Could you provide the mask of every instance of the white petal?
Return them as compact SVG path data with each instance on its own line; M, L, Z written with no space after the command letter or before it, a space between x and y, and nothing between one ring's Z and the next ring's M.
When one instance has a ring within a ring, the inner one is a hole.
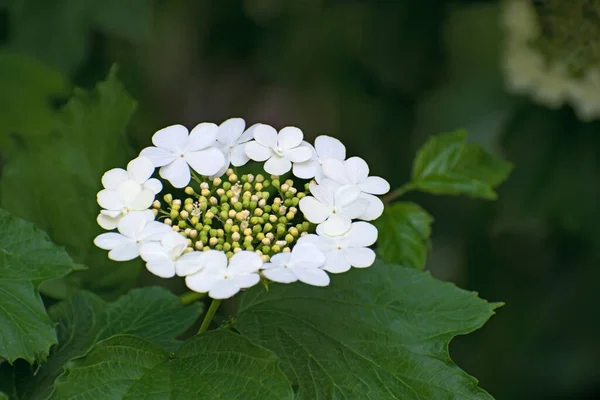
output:
M177 155L167 150L161 148L155 147L147 147L141 151L140 155L148 158L152 161L155 167L160 167L168 164L175 160Z
M326 248L325 244L326 240L326 238L320 236L315 234L308 234L304 236L302 236L298 239L297 244L298 245L305 243L309 243L316 246L318 248L322 251Z
M169 150L174 152L183 149L188 140L188 132L187 128L182 125L173 125L162 129L156 132L153 136L152 141L155 146L161 148ZM152 158L147 155L144 155Z
M189 275L185 277L185 282L187 287L193 291L201 293L205 293L209 292L212 287L220 280L216 275L204 269L197 273Z
M129 206L132 202L136 200L137 197L143 190L141 185L130 179L129 179L118 185L117 190L121 201L125 206Z
M266 269L283 267L284 265L289 263L291 258L291 253L287 252L285 253L279 253L272 256L269 263L267 263L263 264L262 269Z
M139 213L143 214L146 218L148 222L153 221L154 221L156 216L154 214L152 210L148 209L147 210L137 211L132 211L132 213Z
M244 119L240 118L230 118L220 124L218 128L217 141L227 146L234 145L238 140L241 136L244 131L246 125Z
M231 164L237 167L245 165L249 161L249 157L247 155L245 151L246 143L236 145L232 148L230 152L230 156Z
M252 273L250 274L241 275L230 279L237 287L242 288L248 288L253 286L257 284L260 280L260 276L256 273Z
M345 185L351 183L347 175L345 166L343 162L338 159L328 158L322 161L323 172L326 177L340 184Z
M280 268L276 268L266 269L261 272L266 278L272 281L282 283L291 283L297 281L298 279L294 273L288 268L278 267Z
M149 190L155 194L157 194L161 191L163 187L161 182L158 179L152 178L148 180L143 184L143 188Z
M318 155L320 159L331 158L341 160L345 160L346 156L346 149L342 142L337 139L330 136L325 135L321 135L315 139L315 148Z
M118 192L119 191L113 190L105 189L98 192L97 197L97 201L100 206L105 209L110 210L120 210L124 205Z
M214 299L226 299L231 297L238 293L240 289L232 280L221 280L215 283L212 287L209 292L209 296Z
M347 248L343 250L344 256L353 267L360 268L365 268L371 266L374 262L376 257L375 253L372 249L365 247L357 247L355 248Z
M362 197L349 204L345 205L338 210L341 215L347 216L352 219L361 217L364 212L369 208L370 202L366 199ZM362 196L365 194L361 195Z
M273 175L282 175L288 172L292 168L292 163L287 159L279 156L273 153L273 156L266 161L263 167L266 172Z
M279 134L277 138L277 147L282 150L289 150L294 148L298 146L302 143L303 137L303 133L299 128L290 126L291 127L285 127L279 131Z
M373 245L376 241L378 236L378 231L376 227L366 222L354 222L351 227L345 240L348 246L353 247L364 247Z
M140 239L146 241L161 241L164 236L172 231L171 227L161 222L153 221L149 221L144 228L140 235Z
M142 259L147 262L165 262L171 260L168 253L166 248L158 243L154 242L150 242L141 244L139 251Z
M175 188L182 188L186 186L190 181L191 177L188 164L181 158L176 158L172 163L162 167L159 172L161 177L168 180Z
M326 179L320 184L310 184L309 189L311 193L315 198L324 204L332 206L334 205L334 196L335 190L332 185L333 181Z
M210 251L204 252L205 256L204 263L205 267L204 268L208 271L218 271L225 272L227 267L228 261L227 257L223 251L209 250Z
M153 274L162 278L170 278L175 276L175 266L174 262L169 259L162 261L155 261L147 262L146 265L147 270Z
M318 201L318 200L311 196L306 196L301 199L299 203L299 207L305 218L309 221L313 223L321 223L327 219L331 215L332 211L331 208Z
M122 218L119 222L118 227L119 232L130 239L137 240L140 238L141 234L145 227L148 222L146 217L141 213L130 213Z
M122 235L118 233L112 232L108 232L110 233L105 233L98 236L94 239L94 244L98 247L105 250L111 250L117 247L125 245L131 243L131 240Z
M121 217L120 211L117 217L112 217L101 212L98 216L97 218L97 222L103 229L108 230L112 230L116 228Z
M197 273L199 271L204 267L205 253L198 251L192 251L181 256L177 261L175 265L176 271L177 276L185 276Z
M154 163L148 157L140 156L130 161L127 166L127 170L129 178L140 184L144 184L151 176L154 172L155 168Z
M104 210L104 209L100 211L100 214L107 216L111 218L117 218L123 216L122 211L123 210Z
M264 146L256 141L252 141L247 143L244 149L247 156L251 159L255 161L262 162L270 158L274 154L271 148Z
M350 204L355 202L361 195L360 189L356 186L349 185L345 185L337 189L334 193L334 204L338 207L343 207Z
M237 141L237 143L245 143L249 141L254 139L254 130L261 124L257 123L248 128L241 136Z
M255 141L265 147L272 149L277 149L277 131L272 127L268 125L264 124L258 124L254 129L254 137ZM251 159L253 157L249 155Z
M118 185L129 178L127 171L121 168L115 168L110 170L103 174L102 179L102 183L105 189L116 189Z
M336 249L326 253L326 259L325 263L322 268L324 270L333 273L341 273L346 272L351 269L351 266L341 250Z
M358 184L358 187L364 192L377 195L381 195L389 192L390 188L390 184L384 179L380 177L374 176L369 176L365 180Z
M185 149L187 151L198 151L206 148L214 144L216 140L219 129L217 125L213 123L201 123L194 127L190 133L189 140Z
M209 147L202 150L190 152L186 154L185 160L199 175L210 176L219 171L226 162L225 157L221 151L215 147Z
M350 227L352 222L350 217L344 215L338 214L334 214L321 224L322 228L325 234L333 237L342 235L348 231Z
M297 177L303 179L310 179L316 176L321 170L321 166L317 160L310 160L305 162L299 163L294 163L293 168L293 174Z
M133 241L129 243L115 248L111 250L108 254L109 258L115 261L127 261L135 259L139 256L139 245Z
M303 269L299 268L293 270L294 273L301 282L311 285L316 286L323 287L329 285L330 281L329 277L325 271L321 269Z
M234 254L230 260L229 263L228 271L233 274L252 273L257 271L262 267L263 262L260 256L256 253L252 251L241 251Z
M186 239L179 233L173 231L173 232L170 233L164 236L161 241L162 246L170 250L176 247L185 246L186 246Z
M310 160L313 154L309 148L300 146L289 150L284 150L284 157L293 162L304 162Z
M368 202L368 206L357 218L367 221L371 221L376 219L380 217L384 210L384 205L382 201L377 197L369 194L363 193L360 197Z
M325 256L319 248L313 244L307 243L297 243L292 251L292 255L290 261L293 267L308 268L319 268L324 264L325 260Z
M143 189L134 200L130 203L129 207L133 210L141 211L149 208L152 204L155 198L155 195L153 191L147 189Z
M343 163L345 167L347 176L351 183L358 184L364 181L368 177L369 173L369 168L366 162L362 158L358 157L351 157Z

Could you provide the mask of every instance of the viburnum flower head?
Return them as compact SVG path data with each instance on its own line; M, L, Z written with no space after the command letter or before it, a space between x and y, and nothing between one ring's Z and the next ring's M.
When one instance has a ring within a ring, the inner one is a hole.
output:
M217 125L210 123L200 123L190 133L183 125L173 125L158 131L154 134L152 141L155 146L142 150L141 155L150 158L154 163L155 167L160 167L160 176L168 180L175 188L183 188L189 183L191 178L190 167L200 175L211 176L220 170L225 163L225 157L220 149L214 146L219 129Z
M261 162L266 161L264 165L264 170L269 173L275 175L282 175L290 171L292 167L292 163L306 162L312 157L312 152L310 148L303 145L303 134L301 130L295 127L285 127L278 132L272 127L265 124L259 124L253 128L254 141L248 143L245 148L247 156L252 160Z
M112 232L104 233L96 237L94 241L95 245L102 249L109 250L108 257L113 260L118 261L127 261L137 258L140 254L140 249L145 243L153 241L158 241L171 231L168 226L160 222L154 221L154 215L150 212L151 219L148 214L142 213L131 213L121 219L118 223L118 233Z
M190 132L180 124L158 130L152 137L153 146L145 149L123 169L114 168L102 176L103 189L96 196L101 209L97 222L105 229L118 231L101 234L94 241L98 247L108 250L111 260L124 261L142 257L148 271L162 278L184 277L188 288L216 299L228 298L263 281L284 283L301 282L315 286L326 286L331 282L327 272L335 273L371 266L376 258L371 247L377 239L377 229L369 223L355 220L374 220L383 213L383 203L375 196L389 192L389 184L383 178L369 176L368 164L359 157L346 158L346 147L338 140L324 134L316 138L314 146L304 141L302 130L289 126L277 131L271 126L259 123L247 128L242 118L231 118L218 125L211 123L200 123ZM154 197L164 188L160 180L152 178L155 168L160 168L159 175L187 197L180 198L164 192L159 200ZM237 172L251 160L261 162L268 175Z
M197 266L197 271L190 271L185 280L187 287L194 291L204 293L208 293L211 298L218 299L223 299L231 297L237 293L242 289L252 287L260 281L259 270L263 264L261 257L256 252L246 251L241 251L233 255L229 262L227 256L222 251L210 250L208 252L202 253L203 257L201 261Z
M366 222L359 221L352 223L348 231L341 235L335 236L331 236L326 233L322 226L318 226L316 230L317 234L310 234L303 237L299 240L296 248L306 243L312 244L325 254L325 260L322 269L332 273L340 273L348 271L351 267L360 268L365 268L371 266L375 260L375 252L367 246L373 245L376 241L378 236L378 231L373 225Z

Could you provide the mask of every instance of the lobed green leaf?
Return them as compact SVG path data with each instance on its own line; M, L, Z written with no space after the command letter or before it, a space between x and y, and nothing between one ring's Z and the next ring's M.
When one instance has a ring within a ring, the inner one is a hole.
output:
M293 399L293 394L288 380L278 366L279 360L272 352L257 346L238 334L222 330L205 333L188 341L175 354L170 354L158 345L134 336L119 335L97 344L84 356L68 363L65 373L56 380L54 393L52 399L101 399L112 400L137 399L215 399L274 400Z
M494 188L504 181L512 169L511 164L487 152L478 145L465 142L468 136L462 129L455 132L438 135L429 139L418 152L413 164L412 179L411 185L416 189L435 194L450 194L455 195L462 194L487 199L495 199L497 196Z
M418 205L411 202L399 202L386 206L381 218L376 221L376 225L379 231L377 246L378 253L385 262L395 263L417 269L424 268L428 252L430 248L431 225L434 221L433 217Z
M499 305L486 302L473 293L458 289L452 284L436 280L427 273L408 268L378 262L368 270L358 269L333 277L331 285L324 289L301 284L272 285L267 293L261 286L244 293L235 327L244 335L274 352L281 358L283 370L298 390L297 398L306 400L347 398L352 399L491 399L491 396L477 386L477 381L453 364L448 353L449 342L454 336L469 333L481 327Z

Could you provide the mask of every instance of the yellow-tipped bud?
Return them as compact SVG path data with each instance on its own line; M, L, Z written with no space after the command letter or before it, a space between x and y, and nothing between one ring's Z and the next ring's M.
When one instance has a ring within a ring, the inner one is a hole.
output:
M222 182L222 179L218 177L213 180L213 185L216 186L220 186Z
M292 234L287 234L285 237L285 241L289 244L291 244L294 240L294 236L290 235Z
M188 186L187 186L184 190L187 195L193 195L194 193L194 189L192 187Z
M173 198L171 194L165 194L163 197L163 198L165 202L170 204L173 200Z
M170 218L166 218L164 221L165 224L169 226L173 225L172 224L172 220Z
M232 182L236 182L238 181L238 177L233 172L228 178L229 182L234 183Z
M284 193L288 191L290 187L287 183L285 183L281 185L281 191L284 192Z
M176 199L172 201L172 205L175 207L181 207L181 203L182 204L180 199Z
M152 211L155 216L158 215L158 211L160 210L157 209L152 209Z
M269 245L271 244L271 240L270 239L265 237L261 242L263 245Z
M289 247L284 247L286 248L283 248L282 252L287 253L285 252L289 252L291 251Z
M218 239L215 237L211 237L209 240L209 245L212 247L216 246L218 243Z
M179 226L175 225L176 226L172 226L172 230L176 232L179 232L180 230Z
M203 247L203 243L201 241L197 241L194 246L196 250L202 250Z
M265 261L265 263L270 261L270 257L266 255L261 255L261 258L264 263Z
M289 227L289 232L293 237L297 237L299 236L299 232L297 228L293 227L291 227L290 229Z
M182 210L179 214L180 217L184 219L187 219L189 216L189 214L186 210Z
M239 252L242 251L242 248L238 247L236 247L233 251L234 254Z
M154 202L152 204L153 208L160 209L161 205L160 201L158 200L154 200Z
M231 236L232 241L236 242L240 242L239 241L241 237L239 233L240 232L233 232Z
M271 247L271 251L274 253L278 253L281 252L281 249L279 245L276 244Z
M178 218L179 214L178 210L174 209L173 208L170 212L169 217L170 215L171 219L175 219Z

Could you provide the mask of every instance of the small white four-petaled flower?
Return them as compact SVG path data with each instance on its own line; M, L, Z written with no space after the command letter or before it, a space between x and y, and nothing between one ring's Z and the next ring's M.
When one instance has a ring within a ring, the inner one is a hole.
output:
M299 163L295 163L293 167L293 175L302 179L310 179L314 177L317 182L319 182L324 178L322 166L326 159L337 159L343 161L346 157L346 148L338 139L325 135L321 135L316 138L314 147L308 143L304 142L303 144L311 149L313 153L312 157L307 161Z
M267 278L275 282L286 283L290 283L298 281L315 286L327 286L330 281L329 277L325 271L321 268L325 261L325 256L317 247L310 243L306 243L302 244L298 243L291 252L285 253L280 253L272 256L270 262L264 264L262 274Z
M223 153L225 158L225 162L220 170L213 175L218 178L224 174L231 164L236 167L245 165L250 160L246 154L245 149L247 142L253 139L253 131L256 125L251 126L249 129L245 130L245 121L241 118L230 118L219 125L218 131L216 139L217 140L216 147L220 149Z
M160 243L156 242L143 244L140 249L141 258L146 262L146 267L148 271L160 277L169 278L176 275L183 276L191 269L193 269L202 257L203 253L199 252L185 252L187 245L186 239L180 234L169 229L170 232L167 233L161 238Z
M132 179L127 179L118 183L114 189L103 189L97 195L97 202L103 208L97 218L98 224L103 228L109 230L115 229L122 218L132 212L139 212L148 216L154 218L152 211L148 209L154 200L155 196L154 192Z

